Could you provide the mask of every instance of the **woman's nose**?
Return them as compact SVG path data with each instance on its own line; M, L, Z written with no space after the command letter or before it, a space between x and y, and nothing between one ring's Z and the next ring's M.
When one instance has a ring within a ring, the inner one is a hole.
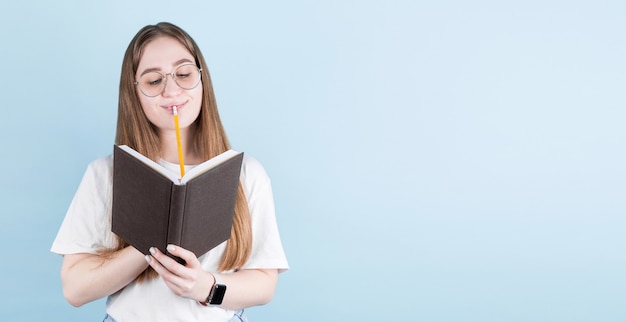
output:
M178 95L182 90L182 89L176 82L173 75L168 73L165 77L165 87L163 91L162 95L166 97ZM170 76L169 80L168 76Z

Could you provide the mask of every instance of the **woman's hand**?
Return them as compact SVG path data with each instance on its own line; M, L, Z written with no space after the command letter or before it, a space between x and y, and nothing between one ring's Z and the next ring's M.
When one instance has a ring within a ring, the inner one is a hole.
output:
M215 277L210 273L203 270L198 259L192 252L175 245L169 245L167 250L171 254L185 260L185 266L179 263L156 248L151 248L151 255L146 256L146 260L160 275L168 287L177 295L198 301L204 302L215 282ZM242 269L233 273L225 274L220 274L220 281L228 286L224 299L220 307L227 309L235 310L252 306L266 304L272 299L276 287L278 271L277 269Z
M175 245L167 245L167 252L182 259L186 262L184 266L154 247L150 249L151 255L147 255L146 259L151 267L161 276L165 283L172 292L177 295L198 301L205 301L215 281L214 276L203 270L197 257L192 252Z

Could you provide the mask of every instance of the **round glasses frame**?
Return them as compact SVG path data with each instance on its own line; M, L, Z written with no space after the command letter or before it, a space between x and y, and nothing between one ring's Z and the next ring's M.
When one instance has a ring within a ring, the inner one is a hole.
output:
M167 75L171 76L176 85L183 89L187 90L191 90L199 85L202 77L201 76L202 69L198 67L194 64L185 64L176 68L173 72L165 74L156 71L150 72L145 74L140 77L139 81L134 81L133 84L138 87L142 94L148 97L155 97L161 95L164 91L166 87L167 83ZM193 85L184 86L179 83L179 77L183 77L179 72L181 68L192 67L197 71L197 79ZM157 94L152 95L148 94L146 89L142 88L143 81L141 84L140 80L150 74L157 74L162 77L146 83L149 84L153 82L158 81L160 83L149 86L161 87Z

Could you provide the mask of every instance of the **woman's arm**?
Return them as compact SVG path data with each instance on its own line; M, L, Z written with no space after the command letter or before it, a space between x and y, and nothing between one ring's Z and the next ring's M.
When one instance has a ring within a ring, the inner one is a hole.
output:
M220 274L219 277L224 284L227 285L227 290L221 307L235 310L252 306L268 304L271 301L274 295L278 277L278 269L244 269L231 274ZM205 293L208 296L210 290L206 289ZM202 301L207 300L205 295Z
M161 276L166 284L175 294L201 302L205 302L215 282L214 275L203 270L196 256L191 252L180 247L169 245L168 252L185 260L187 265L182 265L155 248L151 248L152 256L145 256L150 264ZM277 281L278 269L244 269L231 274L219 274L220 279L227 287L221 307L234 310L268 303L273 298Z
M98 255L85 253L64 255L61 271L61 277L63 289L63 293L67 301L72 305L77 307L100 298L113 294L131 282L142 272L147 268L147 264L144 258L144 255L133 247L127 247L115 253L109 259Z

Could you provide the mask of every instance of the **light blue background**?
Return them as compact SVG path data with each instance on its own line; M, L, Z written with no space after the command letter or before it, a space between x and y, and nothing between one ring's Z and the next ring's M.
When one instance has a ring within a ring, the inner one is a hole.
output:
M261 160L273 180L278 219L291 270L281 276L275 299L269 305L248 311L253 321L624 321L626 317L625 199L626 3L622 1L319 1L145 1L141 2L5 1L0 5L2 124L2 219L0 239L2 247L0 316L20 321L100 321L104 314L104 300L73 309L62 297L59 278L60 258L48 251L88 162L111 152L115 131L117 92L122 55L130 39L142 26L164 20L179 24L196 39L208 60L223 120L234 147Z

